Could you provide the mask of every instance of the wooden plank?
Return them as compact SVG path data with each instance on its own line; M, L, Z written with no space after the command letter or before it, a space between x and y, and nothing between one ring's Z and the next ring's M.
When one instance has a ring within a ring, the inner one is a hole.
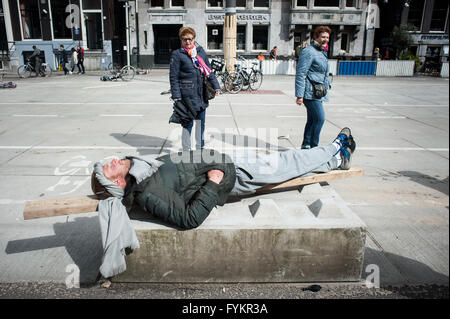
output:
M258 193L263 192L267 192L273 190L277 190L310 184L322 182L339 179L360 176L364 175L364 171L362 168L352 167L348 170L333 170L329 172L316 174L309 176L300 177L284 182L280 184L272 184L265 186L257 191Z
M86 195L88 196L83 196L68 198L31 201L27 202L24 209L24 220L39 218L58 216L75 214L93 212L97 211L98 203L99 200L92 195ZM297 187L298 186L327 181L364 175L364 171L360 168L353 167L348 170L334 170L327 173L314 174L314 175L296 178L279 184L274 184L268 185L258 190L257 193L275 191L279 191L285 188Z
M92 194L88 196L83 196L67 198L32 201L27 202L24 209L24 220L39 218L50 217L73 214L93 212L97 211L98 201Z

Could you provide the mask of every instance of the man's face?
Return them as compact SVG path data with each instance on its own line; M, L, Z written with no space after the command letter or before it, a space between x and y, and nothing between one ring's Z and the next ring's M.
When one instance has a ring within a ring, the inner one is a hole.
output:
M113 159L113 160L106 164L102 166L105 177L114 182L119 178L124 178L128 172L129 170L129 162L130 161L126 160Z

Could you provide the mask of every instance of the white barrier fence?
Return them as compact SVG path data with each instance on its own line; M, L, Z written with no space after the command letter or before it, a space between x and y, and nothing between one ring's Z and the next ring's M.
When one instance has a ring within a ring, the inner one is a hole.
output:
M276 61L272 60L264 60L260 63L259 59L248 59L250 60L243 61L237 60L236 63L247 68L251 68L254 62L260 67L263 74L266 75L296 75L296 60L280 60ZM376 68L376 76L393 77L410 77L414 75L415 61L411 60L391 60L389 61L378 61ZM339 60L329 59L329 72L334 75L338 75L338 70ZM441 73L441 77L449 78L449 63L445 62L442 66Z
M411 60L397 60L393 61L378 61L376 68L376 76L394 77L399 76L413 76L414 74L415 61Z
M444 78L449 78L449 62L446 62L442 64L442 66L440 76Z

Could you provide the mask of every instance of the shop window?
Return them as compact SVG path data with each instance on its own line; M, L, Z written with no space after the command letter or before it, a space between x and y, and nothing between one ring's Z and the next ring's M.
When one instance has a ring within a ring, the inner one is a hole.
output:
M82 5L83 3L83 10L101 10L101 0L83 0Z
M102 31L102 24L101 13L94 12L84 13L85 24L86 28L87 44L87 48L90 50L99 50L103 48Z
M268 50L268 26L260 26L254 25L253 28L253 40L252 49L255 50Z
M317 7L339 7L339 0L314 0L314 6Z
M254 0L254 7L267 7L268 9L269 5L269 0Z
M408 23L414 25L417 29L421 29L422 20L424 9L425 0L411 0L409 4Z
M19 0L20 19L22 27L22 33L23 39L41 39L42 36L41 31L41 27L39 11L39 5L38 0Z
M445 30L446 24L448 17L448 6L449 6L447 1L435 1L433 10L432 14L432 18L430 28L431 31L443 31Z
M236 0L236 7L239 7L246 8L246 2L248 1L244 0Z
M151 0L151 4L150 2L151 7L164 7L164 0Z
M71 39L72 37L71 28L67 27L66 22L67 17L69 13L66 13L66 7L71 4L69 0L52 0L50 3L51 14L52 18L53 34L54 39Z
M222 8L224 4L224 0L208 0L207 3L208 3L208 7Z
M296 0L296 6L299 7L305 7L307 6L307 2L309 1L305 0Z
M239 50L245 50L246 36L246 27L245 25L239 26L238 24L237 29L237 34L236 49Z
M222 50L223 48L223 25L209 25L211 26L207 26L207 34L208 32L207 39L207 46L208 50Z
M172 7L184 7L184 0L172 0Z

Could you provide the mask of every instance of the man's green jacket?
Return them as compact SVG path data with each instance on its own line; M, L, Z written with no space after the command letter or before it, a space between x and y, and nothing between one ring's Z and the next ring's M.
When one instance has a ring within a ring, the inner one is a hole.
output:
M135 204L163 221L183 229L190 229L198 227L206 218L216 205L223 206L235 184L236 176L235 166L229 156L213 150L199 150L167 155L157 158L164 163L159 167L158 171L138 184L132 181L125 191L124 203L127 207ZM211 170L221 170L225 175L219 185L207 179L207 172Z

